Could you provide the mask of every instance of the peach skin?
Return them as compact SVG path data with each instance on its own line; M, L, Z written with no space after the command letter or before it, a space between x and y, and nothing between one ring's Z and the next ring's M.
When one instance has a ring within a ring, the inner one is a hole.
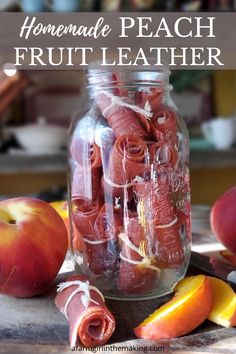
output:
M220 325L226 327L236 326L236 295L232 288L225 282L220 279L213 277L208 277L211 283L213 294L213 306L211 311L209 315L208 314L208 319L215 323Z
M56 276L64 260L67 251L68 241L66 228L63 221L56 211L47 203L40 200L26 197L14 198L0 202L0 293L20 297L27 297L37 295L47 290Z
M178 283L174 289L175 293L174 297L169 301L159 308L146 319L137 327L133 330L138 338L151 339L155 340L172 338L184 335L192 331L204 321L208 316L211 310L213 303L213 298L210 279L203 275L198 275L185 278Z
M229 190L220 197L214 204L211 211L210 218L211 227L213 232L219 241L229 250L236 255L236 194L236 186L235 186Z

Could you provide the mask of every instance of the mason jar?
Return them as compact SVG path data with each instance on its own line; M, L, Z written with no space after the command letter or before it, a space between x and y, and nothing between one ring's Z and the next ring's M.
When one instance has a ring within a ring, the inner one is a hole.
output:
M89 101L73 122L71 129L69 164L69 175L71 239L72 254L76 271L87 275L93 284L99 288L107 298L130 300L154 298L171 292L176 283L186 275L191 249L189 171L189 144L186 126L170 96L169 71L165 68L152 67L147 69L89 69L86 75Z

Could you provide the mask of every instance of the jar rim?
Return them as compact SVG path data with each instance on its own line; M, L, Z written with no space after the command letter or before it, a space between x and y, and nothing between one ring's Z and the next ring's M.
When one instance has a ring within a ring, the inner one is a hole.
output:
M155 64L155 60L152 56L146 59L148 60L149 65L135 65L131 66L125 65L112 65L112 61L111 59L106 61L108 63L104 65L102 64L102 60L97 60L91 61L88 65L88 71L93 70L124 70L128 71L134 69L147 71L152 70L156 70L165 71L167 75L170 74L169 66L168 62L163 60L161 65L157 65Z
M95 61L90 63L87 70L85 74L86 83L88 88L95 90L99 87L104 89L108 89L114 86L121 86L130 87L141 86L145 87L152 86L164 86L168 89L172 89L172 87L169 83L170 70L169 70L167 65L159 66L149 65L151 66L143 66L139 65L130 67L117 67L111 66L101 67L101 61Z

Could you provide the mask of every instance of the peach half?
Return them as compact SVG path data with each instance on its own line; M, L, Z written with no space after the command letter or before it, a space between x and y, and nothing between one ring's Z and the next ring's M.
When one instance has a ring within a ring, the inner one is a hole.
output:
M211 310L213 303L213 298L210 279L203 275L198 275L196 276L187 277L179 282L174 289L175 293L173 298L159 308L146 319L139 326L134 329L136 336L140 338L157 340L158 339L174 338L189 333L202 323L208 316Z
M213 295L213 306L211 311L209 314L208 319L215 323L220 325L226 327L236 326L236 295L232 288L228 284L222 280L217 278L212 277L208 277L211 283Z

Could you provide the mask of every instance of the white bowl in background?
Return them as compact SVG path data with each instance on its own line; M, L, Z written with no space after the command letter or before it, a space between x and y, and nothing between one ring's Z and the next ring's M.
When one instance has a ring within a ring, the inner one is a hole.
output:
M235 123L235 119L232 117L218 117L217 119L213 119L209 121L202 123L201 128L204 135L210 142L214 144L217 149L228 149L232 146L236 139Z
M13 133L16 138L18 142L27 152L38 153L55 153L59 151L63 147L67 145L68 132L66 128L56 125L51 125L47 124L44 118L40 118L37 124L32 124L19 127L10 127L6 128L7 131Z

